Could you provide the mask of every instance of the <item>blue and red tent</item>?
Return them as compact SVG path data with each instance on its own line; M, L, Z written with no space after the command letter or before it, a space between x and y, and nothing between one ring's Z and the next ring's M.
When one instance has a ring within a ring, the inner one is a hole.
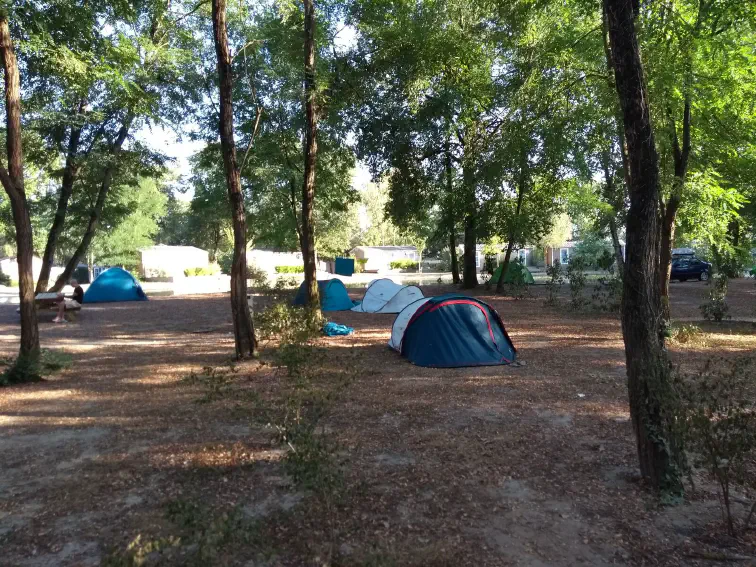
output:
M510 364L516 360L516 351L497 312L482 300L462 295L449 294L440 296L420 299L409 305L397 316L392 329L392 337L388 344L416 365L431 367L456 367Z

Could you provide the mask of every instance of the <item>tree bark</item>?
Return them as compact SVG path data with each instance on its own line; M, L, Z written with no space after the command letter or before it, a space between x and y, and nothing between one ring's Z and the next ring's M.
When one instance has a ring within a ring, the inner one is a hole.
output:
M476 262L476 252L477 240L476 235L475 186L474 175L469 165L465 164L463 167L463 179L464 189L466 193L466 207L467 209L464 222L464 243L463 266L463 287L466 289L476 288L478 284Z
M452 157L449 137L447 136L445 147L446 188L447 193L446 197L447 205L447 218L449 234L449 245L451 262L452 278L454 284L460 284L459 269L456 246L457 240L455 232L454 209L452 202L453 188L453 174Z
M672 140L674 164L674 177L672 193L667 202L661 209L661 245L659 259L658 278L664 320L670 320L669 301L669 281L671 270L671 261L674 238L676 218L681 202L686 179L688 162L691 148L690 133L691 109L690 96L686 95L684 106L683 123L683 143L681 148L679 142L676 125L672 122Z
M302 197L301 247L304 261L304 271L307 301L311 309L319 309L319 297L317 281L315 251L314 222L313 214L315 191L315 181L317 150L317 135L318 119L315 98L316 94L315 73L315 8L313 0L303 0L304 10L304 111L306 115L304 149L304 175Z
M244 202L236 153L233 128L232 73L226 26L226 0L212 0L212 17L219 83L220 104L219 131L228 193L232 214L234 238L234 248L231 272L231 305L235 340L236 358L240 359L257 355L257 341L247 299L246 223Z
M615 256L615 260L617 267L617 271L620 278L624 278L625 265L622 247L620 242L618 229L616 219L613 217L609 219L609 226L612 243Z
M82 129L81 125L73 124L71 127L65 166L62 179L60 192L54 219L50 229L42 261L42 266L36 287L36 293L44 292L47 288L52 265L58 240L63 229L67 212L68 203L73 191L73 185L79 170L76 161ZM78 114L82 113L84 106L83 100L79 105Z
M518 193L515 213L509 235L507 248L502 269L500 275L496 288L496 294L501 293L503 290L505 276L507 272L511 257L511 254L515 244L516 239L519 235L517 230L523 201L526 190L527 160L527 153L525 153L521 162L518 184Z
M608 19L617 90L622 110L630 169L630 209L628 214L626 264L622 305L622 330L625 344L630 411L636 438L642 476L656 489L678 493L682 491L680 472L681 443L671 427L670 407L673 391L670 379L670 365L663 345L660 297L657 281L659 222L658 207L660 186L658 161L648 104L648 96L635 27L634 0L603 0Z
M19 70L11 39L7 17L3 14L0 18L0 54L4 73L6 120L6 145L8 164L8 170L0 165L0 179L10 200L16 234L21 324L21 335L19 359L36 360L39 354L39 335L36 311L32 262L33 254L33 244L32 229L24 185Z
M98 228L106 198L112 185L113 178L118 165L118 158L121 152L123 144L128 134L133 118L130 113L125 119L111 148L109 162L106 166L94 206L90 212L90 217L84 234L78 246L67 263L63 271L49 291L58 292L67 284L78 265L87 252Z

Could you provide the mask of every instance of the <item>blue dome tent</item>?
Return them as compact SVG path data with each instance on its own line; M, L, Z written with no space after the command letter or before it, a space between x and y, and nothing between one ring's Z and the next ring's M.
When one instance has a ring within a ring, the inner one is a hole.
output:
M92 283L84 294L84 303L109 302L134 301L143 301L148 299L137 280L127 271L119 267L113 267L102 272Z
M462 295L448 294L436 297L420 299L404 308L395 320L389 345L416 365L430 367L460 367L510 364L516 360L516 351L497 312L487 304L477 299Z
M335 279L319 280L318 284L321 308L324 311L338 311L349 310L354 306L354 302L349 298L346 288L341 280ZM305 305L307 302L307 295L305 287L305 282L302 282L293 302L293 305Z

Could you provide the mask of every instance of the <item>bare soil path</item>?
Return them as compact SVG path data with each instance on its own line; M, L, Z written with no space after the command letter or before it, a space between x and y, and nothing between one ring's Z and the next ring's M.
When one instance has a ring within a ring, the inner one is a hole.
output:
M209 516L237 509L257 526L255 534L204 557L199 565L685 565L712 564L701 557L720 512L714 492L700 486L685 505L660 507L637 478L635 449L626 400L624 356L618 319L609 314L545 307L542 288L535 288L530 297L519 301L476 292L498 310L525 366L443 370L415 367L386 347L393 316L334 312L332 319L356 328L353 336L319 340L335 368L354 367L357 376L328 420L329 435L340 445L345 497L335 510L324 511L307 492L296 489L282 469L280 448L271 441L271 432L253 425L223 400L197 404L201 390L181 379L205 366L226 366L233 349L228 296L157 298L148 302L87 306L78 322L60 327L42 319L42 346L71 353L74 365L42 383L0 390L0 566L100 565L139 536L142 542L175 535L188 527L165 512L180 501ZM748 324L707 326L707 346L672 350L676 361L693 366L713 354L752 354L756 349L756 327ZM697 282L671 285L674 317L694 321L708 288ZM752 279L732 282L730 297L735 317L750 322L756 315L756 287ZM0 352L8 357L16 351L19 327L14 307L0 307ZM236 376L255 387L276 388L270 365L241 364ZM152 553L145 564L169 562ZM425 288L428 296L450 288Z

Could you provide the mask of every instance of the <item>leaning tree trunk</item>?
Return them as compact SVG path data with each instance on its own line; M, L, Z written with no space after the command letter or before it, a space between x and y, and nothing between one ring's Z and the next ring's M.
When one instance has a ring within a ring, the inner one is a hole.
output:
M32 229L24 185L22 136L21 127L20 84L19 70L10 35L7 17L3 15L0 19L0 54L4 73L6 121L6 145L8 164L7 170L0 165L0 178L10 201L16 234L21 324L21 335L19 359L35 361L38 356L40 347L36 308L34 302L34 287L32 261L33 255Z
M90 212L89 220L84 234L79 244L66 265L63 272L59 276L50 291L59 292L68 282L82 259L86 254L98 228L105 202L111 187L114 175L118 165L118 158L121 152L123 144L128 134L133 117L130 113L125 119L119 131L110 153L110 161L106 166L94 206Z
M212 18L219 79L220 103L219 130L228 194L232 212L234 239L234 247L231 272L231 306L237 359L257 355L257 345L252 318L248 307L247 294L246 226L244 202L236 154L233 129L232 74L226 24L226 0L212 0Z
M58 240L63 230L69 201L73 191L73 185L78 173L78 168L76 160L82 129L80 125L74 124L71 128L67 152L66 162L63 174L60 193L53 222L51 226L42 260L42 267L37 281L36 292L41 293L47 289L51 269ZM83 103L79 109L79 114L83 109Z
M624 277L625 265L624 257L621 243L619 237L619 233L616 220L613 216L609 220L609 226L617 269L618 274L620 278Z
M457 238L455 233L453 223L450 228L449 237L449 248L450 252L452 276L452 280L454 284L460 284L459 269L459 264L458 260L456 246L457 248Z
M658 250L658 203L660 186L658 160L650 118L647 92L635 26L634 0L604 0L608 21L618 96L621 104L630 166L630 207L627 223L627 246L622 309L622 327L626 353L630 412L637 442L641 474L654 488L679 493L682 489L680 471L681 443L671 426L670 406L674 391L670 381L670 365L663 347L661 309L657 280Z
M318 119L315 98L316 94L315 75L315 9L313 0L303 0L304 8L304 60L305 82L304 110L306 115L304 149L304 175L302 197L301 247L303 256L306 293L308 305L313 309L319 309L319 298L316 269L314 227L313 210L314 206L317 147L317 125Z

